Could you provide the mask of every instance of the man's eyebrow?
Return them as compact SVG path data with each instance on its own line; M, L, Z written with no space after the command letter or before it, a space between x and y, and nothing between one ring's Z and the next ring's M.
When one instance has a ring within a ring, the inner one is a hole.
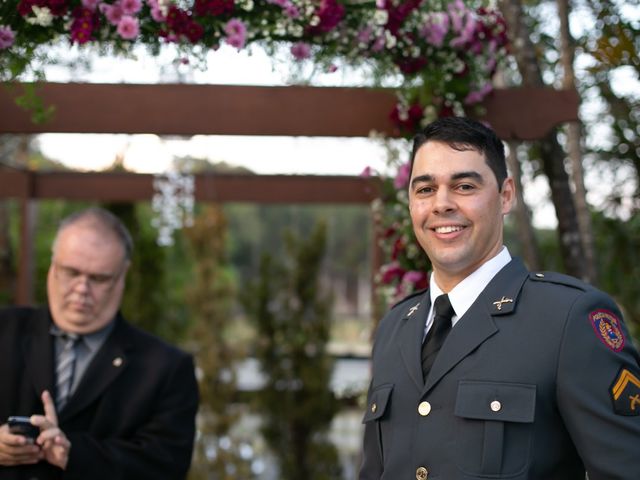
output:
M431 182L435 179L432 175L427 174L414 177L411 182L411 186L413 189L417 183L426 182Z
M472 179L477 181L482 184L484 183L484 179L482 175L479 173L475 171L462 171L464 172L459 172L454 174L451 176L451 180Z
M484 179L482 175L476 171L464 171L455 173L451 176L451 180L454 181L464 179L472 179L482 184L484 183ZM426 182L434 182L434 176L429 174L425 174L414 177L411 182L411 188L415 187L416 184Z

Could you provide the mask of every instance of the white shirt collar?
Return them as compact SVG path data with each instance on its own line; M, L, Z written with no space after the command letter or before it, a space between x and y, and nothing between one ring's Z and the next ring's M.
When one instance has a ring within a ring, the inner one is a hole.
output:
M452 320L452 326L455 326L459 318L463 316L475 301L488 284L499 271L511 261L511 256L506 246L503 246L502 250L495 256L486 262L463 280L450 291L448 295L455 314ZM430 293L431 305L425 330L427 331L433 320L433 306L436 298L440 295L444 293L438 285L432 271L429 286Z

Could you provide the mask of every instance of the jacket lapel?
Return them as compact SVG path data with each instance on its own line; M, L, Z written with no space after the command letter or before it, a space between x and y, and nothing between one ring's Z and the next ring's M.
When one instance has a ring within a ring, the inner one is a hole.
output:
M39 309L33 314L38 317L36 322L32 322L33 330L30 335L23 339L23 350L25 370L25 378L30 378L34 389L38 398L45 389L53 394L54 378L54 368L55 362L53 350L53 342L49 330L51 323L50 317L47 309Z
M529 273L519 259L513 259L491 281L466 313L459 320L446 339L435 361L424 386L423 394L431 389L442 377L486 340L498 332L493 316L511 314L516 306L519 293Z
M402 314L400 329L398 336L398 345L401 356L410 376L415 383L418 390L422 390L424 384L421 366L421 348L426 320L430 307L430 302L429 289L422 296L418 296L412 301L407 303Z
M127 352L130 348L130 343L127 339L127 326L119 315L113 330L93 359L84 374L76 390L60 413L61 421L68 419L83 409L101 395L105 390L126 368L128 364Z

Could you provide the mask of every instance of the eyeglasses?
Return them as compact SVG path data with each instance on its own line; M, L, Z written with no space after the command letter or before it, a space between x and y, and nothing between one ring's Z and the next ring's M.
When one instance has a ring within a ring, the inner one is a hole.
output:
M62 265L56 262L52 262L54 269L54 275L65 287L70 287L76 284L84 278L92 289L96 291L104 291L110 289L115 283L118 278L122 275L124 268L120 269L117 273L111 274L105 274L89 273L70 267Z

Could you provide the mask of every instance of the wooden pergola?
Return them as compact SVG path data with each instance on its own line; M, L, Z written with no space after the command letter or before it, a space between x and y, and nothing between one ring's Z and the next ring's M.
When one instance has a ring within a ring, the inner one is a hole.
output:
M159 85L46 83L38 86L38 94L46 104L55 106L55 117L45 124L33 124L29 113L16 106L15 97L21 93L21 85L5 85L0 90L0 134L77 133L148 133L162 135L253 135L367 137L373 130L392 138L400 135L388 117L396 101L394 90L385 89L289 86L283 87L166 84ZM18 198L21 206L21 226L16 303L29 304L32 297L31 219L29 205L31 201L45 199L112 201L149 201L153 194L153 175L140 174L21 171L1 168L0 173L0 198ZM195 196L197 201L275 203L369 203L380 195L379 180L345 176L228 175L198 174L196 178ZM531 140L541 138L557 124L578 119L578 97L576 92L547 89L518 88L495 91L484 103L486 114L482 119L488 121L502 139Z

